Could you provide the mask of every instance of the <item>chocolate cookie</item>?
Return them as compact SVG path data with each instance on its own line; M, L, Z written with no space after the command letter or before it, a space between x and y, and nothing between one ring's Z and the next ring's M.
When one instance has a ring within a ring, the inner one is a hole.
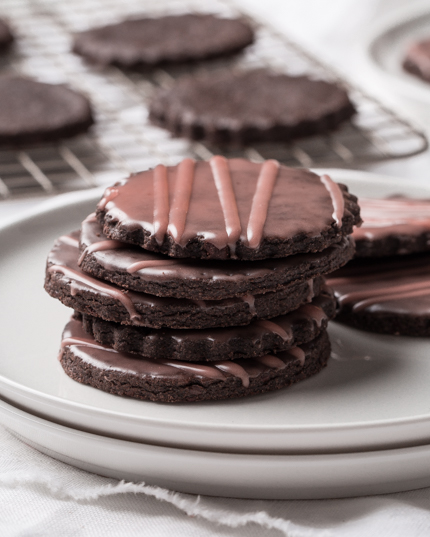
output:
M415 336L430 336L430 256L426 255L395 258L358 260L339 270L328 278L327 283L332 286L339 301L340 309L337 320L364 330L381 333Z
M361 222L356 197L350 194L345 186L333 182L327 175L319 176L307 170L286 167L273 160L257 163L241 159L229 159L216 155L207 162L186 159L176 166L167 167L159 164L155 169L138 173L107 189L97 208L97 217L103 226L103 232L110 238L176 257L192 257L218 259L234 258L252 260L286 256L298 253L321 251L338 242Z
M14 39L13 35L10 29L5 20L1 19L0 20L0 52L4 51L5 50L10 46Z
M196 330L181 330L163 329L159 330L121 325L86 315L82 316L83 328L99 343L119 351L136 353L153 358L169 358L187 361L208 361L256 357L271 353L278 353L314 339L321 331L326 329L328 320L334 317L336 310L336 301L330 289L324 286L321 293L308 304L303 305L293 312L268 320L254 320L247 326Z
M0 76L0 145L16 145L52 141L70 137L86 131L93 123L91 107L89 101L82 95L62 85L47 84L16 76Z
M408 254L429 251L430 247L430 200L422 199L412 199L400 196L386 199L371 199L363 198L359 200L363 222L362 227L355 229L353 234L356 244L356 257L377 257Z
M303 137L332 131L355 114L355 109L348 97L346 91L334 84L302 76L294 77L283 74L278 74L262 69L242 73L220 72L210 73L197 78L188 76L177 80L171 88L159 90L154 96L150 104L150 119L156 124L169 130L176 136L181 136L219 146L231 145L236 146L246 145L258 142L286 142Z
M66 327L63 337L60 361L65 371L72 379L112 394L146 400L164 402L190 402L227 399L255 395L279 389L305 379L321 370L326 364L330 354L330 343L327 333L323 332L311 342L278 354L232 361L200 362L191 363L177 360L148 358L134 354L121 353L97 344L83 329L80 321L72 320Z
M411 44L408 50L405 58L403 62L403 68L410 73L430 83L430 38L425 40Z
M114 240L108 239L103 235L101 228L94 215L90 215L82 224L80 240L81 255L79 263L82 270L98 278L109 281L127 289L162 296L193 299L216 300L248 294L259 294L278 290L295 281L307 280L339 268L349 260L353 252L352 246L345 247L340 243L326 249L322 252L302 254L282 258L257 261L210 261L187 259L174 259Z
M59 238L48 256L45 285L46 291L52 296L59 299L63 304L76 310L106 320L134 326L182 328L199 328L248 325L254 318L269 318L284 314L297 308L320 293L323 277L318 277L313 280L294 282L278 291L259 295L248 294L242 297L215 301L192 300L161 297L122 289L115 285L93 278L82 271L77 264L79 255L78 240L78 233Z
M90 61L102 65L111 64L127 68L139 69L147 66L151 67L166 63L178 63L201 60L233 54L241 50L253 42L254 36L253 31L246 22L236 19L227 19L207 14L187 14L185 15L170 15L158 18L145 18L125 21L100 28L94 28L76 35L73 46L73 51Z

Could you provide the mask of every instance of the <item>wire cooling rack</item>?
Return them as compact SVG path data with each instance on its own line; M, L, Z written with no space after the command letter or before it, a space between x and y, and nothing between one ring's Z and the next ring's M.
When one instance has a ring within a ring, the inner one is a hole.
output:
M61 143L18 150L0 150L0 199L39 193L52 194L109 183L130 173L154 166L158 163L175 164L184 157L208 158L215 152L231 156L242 156L256 160L275 158L288 165L309 167L324 166L351 166L373 161L410 156L427 149L427 141L424 135L355 87L350 85L294 43L272 29L240 13L231 0L120 0L75 0L71 3L54 0L1 0L0 15L7 18L16 36L16 44L11 52L0 59L0 71L25 74L43 82L65 83L87 95L94 106L96 122L90 133ZM260 144L231 152L182 139L171 138L168 132L149 124L147 102L158 86L167 86L185 72L200 72L218 68L245 69L270 66L275 71L296 75L306 74L312 77L338 82L347 88L358 110L356 117L337 131L329 135L307 138L288 144ZM147 73L126 73L113 67L100 71L70 52L72 33L139 15L180 14L187 11L216 13L222 16L244 16L256 30L257 41L243 53L230 59L196 63L191 66L156 69Z

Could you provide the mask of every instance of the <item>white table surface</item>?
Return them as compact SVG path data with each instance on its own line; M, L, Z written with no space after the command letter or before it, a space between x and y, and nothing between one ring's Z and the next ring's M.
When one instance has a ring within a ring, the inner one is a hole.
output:
M108 536L112 535L145 536L206 536L221 535L242 537L286 535L290 537L319 536L427 536L430 532L430 489L369 498L318 501L259 501L193 497L136 484L125 484L83 472L38 453L0 429L0 536ZM356 48L360 36L377 18L405 3L401 0L287 0L236 0L241 7L266 20L295 39L371 93L380 94L380 89L374 80L364 77L358 66L358 52ZM428 152L412 158L375 164L362 168L425 183L430 179L430 157ZM0 223L42 201L38 199L2 202L0 206ZM419 124L424 115L393 94L383 96L386 103ZM430 133L428 125L421 125Z

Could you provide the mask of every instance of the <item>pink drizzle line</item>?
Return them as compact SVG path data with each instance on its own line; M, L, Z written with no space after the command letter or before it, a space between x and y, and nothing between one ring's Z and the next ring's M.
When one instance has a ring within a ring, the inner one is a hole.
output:
M284 362L279 358L275 356L271 355L267 355L255 358L256 361L270 368L275 369L283 369L286 367L286 363Z
M308 304L301 306L300 311L312 318L316 323L319 329L320 328L321 328L323 320L327 320L327 316L322 308L319 307L311 304Z
M79 241L69 235L64 235L58 238L60 239L57 239L67 245L74 247L79 248Z
M290 354L299 361L301 366L304 366L305 362L306 356L305 352L299 347L294 347L290 349L288 349L287 353Z
M118 188L114 187L110 187L106 189L104 194L97 206L98 209L103 210L106 208L107 203L113 200L118 194Z
M139 261L134 263L127 268L127 272L132 274L138 271L146 268L157 267L169 266L179 264L181 264L181 260L173 260L166 259L168 260L153 260Z
M356 303L353 307L353 311L358 311L362 310L371 305L381 302L385 302L393 300L407 299L417 297L427 296L430 295L430 287L426 288L420 289L413 291L401 292L389 294L383 296L379 296L372 298L366 299L360 302Z
M84 249L80 256L78 260L78 266L80 266L85 256L91 253L99 251L113 250L114 249L126 248L128 245L117 240L113 240L107 239L107 240L98 242L88 246Z
M161 245L164 239L167 230L169 219L169 194L167 170L166 166L160 164L155 167L153 175L154 183L153 187L154 189L154 208L153 231L154 236L158 245Z
M219 361L214 364L216 368L226 372L232 375L241 379L243 387L248 388L250 382L249 378L249 374L245 370L245 369L238 364L234 362L226 361Z
M253 316L257 316L257 312L255 306L255 298L253 295L249 294L246 295L241 297L242 300L248 304L250 311Z
M194 177L195 160L188 158L182 161L178 166L177 171L177 175L173 199L169 217L169 222L167 230L172 236L176 242L180 241L184 232L185 228L186 219L189 207Z
M280 166L278 161L272 159L264 162L261 168L257 182L256 191L252 203L247 230L248 247L255 249L260 245L263 234L264 227L267 217L268 207L270 202Z
M137 312L130 298L125 294L112 288L112 287L97 280L67 267L58 265L51 265L48 270L49 274L54 272L61 273L65 276L84 284L85 284L92 288L104 293L121 302L126 309L131 319L140 319L141 317Z
M61 343L60 350L58 357L58 360L60 360L64 352L64 348L67 346L80 345L88 346L88 347L100 349L108 351L110 349L106 349L106 347L99 345L88 339L75 337L69 337L63 339Z
M339 228L343 227L342 226L342 220L344 212L344 198L341 190L337 183L336 183L327 175L323 175L319 178L329 193L331 198L334 211L332 216L336 223Z
M228 244L232 255L234 256L236 247L236 243L240 236L241 232L241 227L237 204L227 160L224 156L214 156L209 161L223 212L228 240Z
M269 331L278 335L285 341L290 341L292 337L291 329L289 333L288 333L280 326L277 324L271 321L263 319L259 319L261 320L254 321L255 325L260 326L268 330Z

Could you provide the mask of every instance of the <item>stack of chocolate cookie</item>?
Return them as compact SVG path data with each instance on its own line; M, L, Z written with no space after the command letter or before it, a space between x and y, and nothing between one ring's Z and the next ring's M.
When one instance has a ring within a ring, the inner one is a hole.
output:
M364 226L353 233L357 246L357 259L329 277L328 281L333 287L338 298L340 307L337 320L364 330L386 334L430 337L430 199L412 199L398 196L386 199L360 199Z
M335 312L334 296L325 285L323 276L346 263L354 255L354 244L348 236L360 219L356 198L343 186L309 171L287 168L272 160L261 163L215 156L208 163L186 159L174 167L158 166L154 169L136 174L106 190L96 209L82 224L81 230L59 238L48 257L45 287L49 294L75 310L75 315L65 329L60 360L67 374L78 381L115 394L161 402L202 401L258 394L286 386L310 376L326 365L330 352L330 344L325 328Z

